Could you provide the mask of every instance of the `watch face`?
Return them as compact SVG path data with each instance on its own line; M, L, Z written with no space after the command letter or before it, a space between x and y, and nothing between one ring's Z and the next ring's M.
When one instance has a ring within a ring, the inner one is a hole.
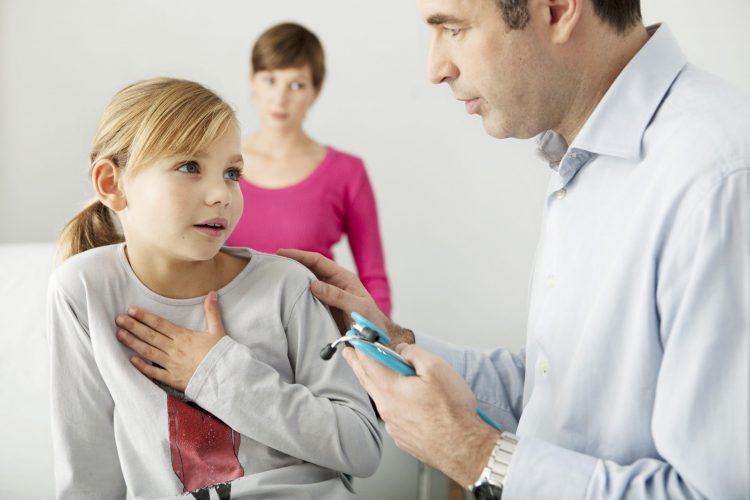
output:
M473 492L475 499L480 500L500 500L502 496L502 487L488 483L483 483L478 486L474 488Z

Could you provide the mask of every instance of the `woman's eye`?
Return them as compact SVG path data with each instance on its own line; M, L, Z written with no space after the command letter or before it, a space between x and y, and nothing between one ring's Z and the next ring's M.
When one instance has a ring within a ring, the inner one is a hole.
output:
M290 85L290 89L293 91L298 91L303 89L305 85L299 82L292 82Z
M274 77L269 76L264 79L264 80L267 85L274 85L275 81Z
M228 179L232 181L238 181L241 179L241 175L242 173L240 169L235 168L231 168L225 172L225 177Z
M177 170L189 174L197 174L201 171L197 163L193 161L189 161L182 164Z

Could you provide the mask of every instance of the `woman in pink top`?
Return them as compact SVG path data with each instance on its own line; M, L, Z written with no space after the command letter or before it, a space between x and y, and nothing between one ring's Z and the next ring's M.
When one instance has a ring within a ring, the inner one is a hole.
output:
M318 96L325 76L325 63L323 49L316 35L298 24L284 23L270 28L259 37L252 49L250 72L250 85L260 127L242 140L242 152L245 162L241 187L245 202L245 210L236 228L227 241L227 245L251 247L262 252L275 252L280 248L296 248L319 252L329 258L333 257L331 249L346 233L360 278L385 314L390 314L391 306L390 290L386 273L374 194L361 159L315 142L302 128L307 111Z
M316 251L332 259L332 247L346 233L360 278L383 312L390 315L391 303L374 196L362 159L316 143L303 129L304 116L319 94L325 75L324 53L318 38L304 27L290 22L271 27L259 37L252 50L249 76L255 108L259 118L259 129L242 140L242 152L245 164L241 186L245 204L244 214L226 243L233 246L247 246L263 252L274 252L280 248L295 248Z

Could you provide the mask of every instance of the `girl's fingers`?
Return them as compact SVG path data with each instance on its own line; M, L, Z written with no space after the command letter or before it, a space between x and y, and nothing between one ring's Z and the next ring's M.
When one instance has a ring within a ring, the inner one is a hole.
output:
M208 332L215 335L225 335L218 302L218 294L214 291L210 291L204 302L204 307Z
M168 371L153 365L136 356L130 358L131 362L141 373L150 378L165 384L170 385L168 381L171 378Z
M153 330L171 339L176 335L185 331L191 331L174 324L165 319L146 310L136 307L130 307L128 310L128 316L149 327Z
M169 359L168 354L153 345L143 341L133 334L128 331L121 328L117 332L117 337L120 342L144 358L165 367Z
M143 323L129 316L121 315L116 318L116 322L119 327L133 335L142 341L151 345L163 351L167 351L172 340L171 338L155 330Z

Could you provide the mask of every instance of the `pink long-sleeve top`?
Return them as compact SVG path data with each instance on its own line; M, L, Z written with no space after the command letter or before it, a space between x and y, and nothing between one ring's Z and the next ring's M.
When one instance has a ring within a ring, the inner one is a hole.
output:
M272 253L281 248L295 248L318 252L333 259L332 248L346 233L360 279L382 311L389 315L391 308L390 290L385 265L374 194L361 159L328 147L325 156L313 172L300 182L287 187L275 189L263 188L242 180L240 184L244 199L244 209L241 219L227 241L227 245L250 247L259 251Z

